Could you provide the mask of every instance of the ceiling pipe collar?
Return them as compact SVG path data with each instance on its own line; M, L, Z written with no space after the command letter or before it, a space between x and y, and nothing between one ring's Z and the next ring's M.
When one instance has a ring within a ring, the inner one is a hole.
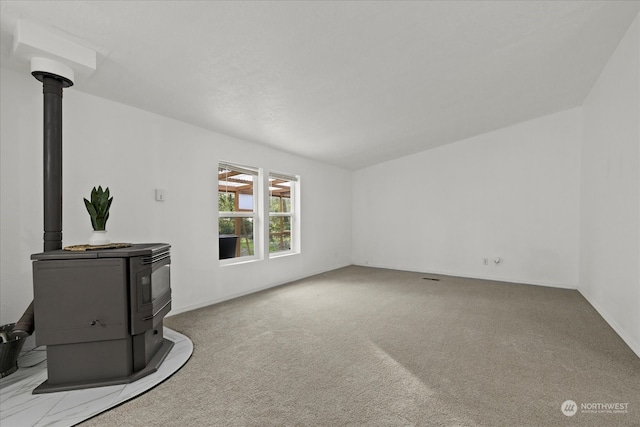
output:
M52 59L40 57L35 57L31 59L31 74L42 83L45 76L51 77L60 80L63 84L63 89L73 85L74 73L72 69L66 65Z

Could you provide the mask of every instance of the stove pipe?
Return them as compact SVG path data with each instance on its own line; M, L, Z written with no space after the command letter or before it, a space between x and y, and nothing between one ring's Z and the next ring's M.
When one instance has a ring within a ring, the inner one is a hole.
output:
M44 98L43 115L43 190L44 212L44 252L62 249L62 89L74 85L70 79L54 73L37 69L31 73L35 78L43 83L43 94ZM31 335L35 329L33 301L29 306L13 328L14 334L23 337ZM32 61L32 65L53 64L54 70L60 66L52 61L40 61Z
M32 75L43 83L43 94L44 98L43 111L43 185L44 219L44 252L62 248L62 94L63 88L69 87L74 83L65 77L44 71L33 71Z

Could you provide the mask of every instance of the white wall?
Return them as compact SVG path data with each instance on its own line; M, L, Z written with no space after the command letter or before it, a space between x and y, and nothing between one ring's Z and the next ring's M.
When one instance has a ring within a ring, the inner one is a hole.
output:
M351 172L225 136L177 121L86 94L71 88L65 90L63 102L63 245L86 243L91 231L90 221L82 202L94 185L109 186L114 198L107 229L113 242L166 242L172 245L173 314L346 265L351 264ZM0 76L1 105L0 246L0 320L3 324L16 321L33 297L30 254L42 252L42 86L33 77L2 69ZM301 175L302 254L234 266L220 267L217 258L217 164L219 160L233 161ZM155 202L154 188L166 190L166 202Z
M582 155L581 216L580 241L580 291L640 357L640 64L640 36L639 17L634 22L610 59L584 104L584 132Z
M406 157L356 171L353 180L353 259L356 264L435 273L576 288L578 275L579 159L581 109L577 108L544 117ZM497 265L492 260L500 256L504 261ZM483 265L483 258L489 258L489 265Z

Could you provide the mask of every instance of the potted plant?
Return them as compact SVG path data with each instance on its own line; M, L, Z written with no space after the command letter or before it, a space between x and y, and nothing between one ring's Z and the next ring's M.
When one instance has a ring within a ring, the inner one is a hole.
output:
M106 234L106 223L109 217L109 211L113 198L108 196L110 196L108 187L103 191L102 187L98 185L98 188L93 187L91 194L91 200L84 199L85 206L91 218L91 223L94 231L89 241L89 245L102 245L109 244L110 240Z

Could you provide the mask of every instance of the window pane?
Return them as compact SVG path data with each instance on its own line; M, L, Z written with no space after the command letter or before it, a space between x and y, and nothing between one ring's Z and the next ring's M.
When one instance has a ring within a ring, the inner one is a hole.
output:
M292 182L281 179L270 178L269 186L270 200L270 212L291 212L291 190Z
M269 227L269 252L271 253L283 251L287 251L291 249L291 217L271 217Z
M221 217L219 220L219 239L220 259L242 256L251 256L255 254L254 247L253 218L229 218Z
M254 207L253 203L254 185L256 176L231 169L231 167L218 167L218 190L219 212L253 211Z

